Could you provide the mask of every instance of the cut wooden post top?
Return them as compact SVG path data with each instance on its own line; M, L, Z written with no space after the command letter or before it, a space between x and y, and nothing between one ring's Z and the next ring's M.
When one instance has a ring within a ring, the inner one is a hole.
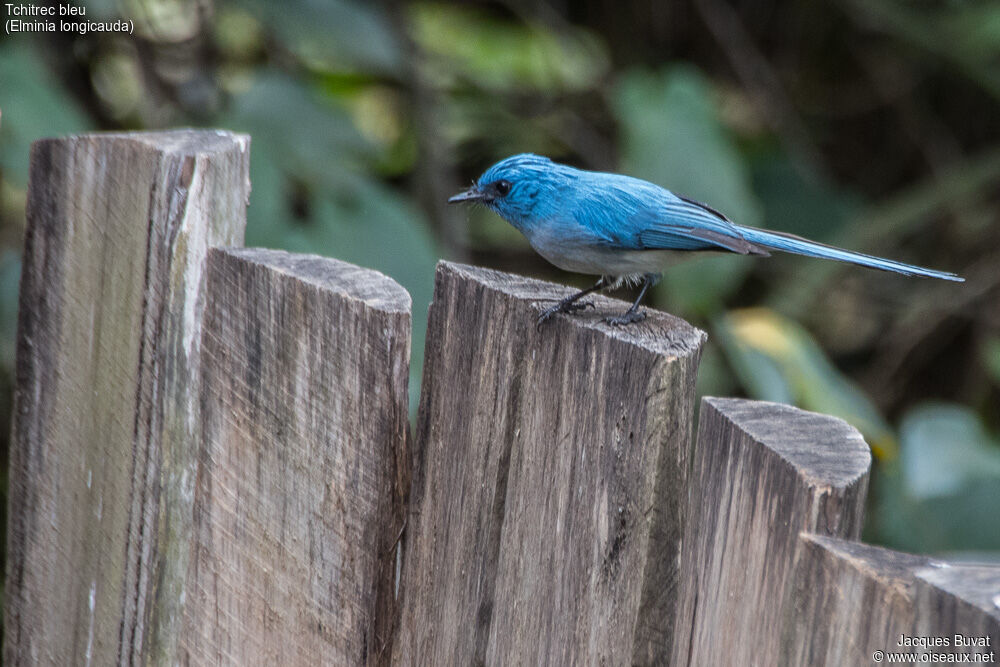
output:
M334 292L343 297L362 301L366 306L389 312L410 312L412 303L409 293L393 279L377 271L360 267L346 262L324 256L290 253L284 251L259 248L212 248L209 253L223 252L244 261L264 265L269 269L283 273L300 281Z
M949 563L933 561L929 567L917 573L917 578L942 592L961 600L992 618L994 629L1000 629L1000 566L993 564Z
M63 137L43 138L34 143L38 144L52 142L64 143L68 141L91 140L126 140L149 146L166 153L197 154L208 154L232 148L235 143L243 153L250 147L250 136L223 130L189 129L178 129L149 132L97 132L76 134Z
M854 484L869 471L871 464L870 448L858 431L841 419L777 403L731 398L704 397L701 408L713 410L754 441L781 458L811 485L845 488Z
M612 326L602 321L605 316L621 314L630 304L620 300L600 295L588 295L585 300L594 302L596 308L569 315L558 315L542 325L542 331L558 329L560 322L601 332L612 338L672 357L684 357L698 352L707 338L705 333L680 318L648 307L643 307L648 316L642 321L624 326ZM519 300L530 302L530 311L536 316L557 301L578 291L574 288L494 270L441 260L437 266L437 284L450 275L460 277ZM528 324L534 328L535 320L531 318Z
M887 583L912 578L915 572L924 568L930 568L936 565L935 561L928 556L905 553L863 543L810 533L802 533L801 538L812 550L819 550L840 562L850 565L854 570Z
M854 570L878 582L888 584L898 580L907 583L917 579L934 587L941 593L961 599L1000 622L1000 600L996 597L1000 589L1000 565L993 563L981 563L957 561L947 561L923 555L910 554L882 547L815 534L803 533L802 540L840 562L850 565Z

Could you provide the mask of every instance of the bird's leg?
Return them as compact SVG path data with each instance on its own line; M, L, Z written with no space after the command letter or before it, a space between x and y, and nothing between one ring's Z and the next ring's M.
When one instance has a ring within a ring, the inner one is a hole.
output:
M646 318L646 313L639 310L640 304L649 288L654 285L659 276L655 274L645 274L643 277L643 284L638 296L632 306L620 316L607 317L604 321L613 326L621 326L640 321Z
M594 285L561 300L553 306L541 312L537 321L537 325L539 326L554 315L558 313L571 313L583 310L588 307L595 307L592 301L586 301L581 303L577 303L578 300L587 295L605 288L609 285L606 277L602 276Z

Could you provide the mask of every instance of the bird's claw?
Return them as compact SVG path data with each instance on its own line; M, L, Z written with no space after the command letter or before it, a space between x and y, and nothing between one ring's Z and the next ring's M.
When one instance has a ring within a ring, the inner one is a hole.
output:
M629 310L619 316L615 316L604 318L604 321L611 326L622 326L644 320L646 317L646 312L639 310Z
M556 314L561 313L565 313L570 314L584 310L589 307L596 308L595 304L591 301L584 301L574 302L560 301L559 303L541 312L535 326L540 327L546 321Z

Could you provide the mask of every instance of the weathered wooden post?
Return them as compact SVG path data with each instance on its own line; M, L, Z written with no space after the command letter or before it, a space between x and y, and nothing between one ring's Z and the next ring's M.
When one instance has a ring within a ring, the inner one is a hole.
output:
M402 505L408 473L408 383L411 321L409 295L395 282L378 273L331 259L264 250L210 250L204 336L202 436L194 504L195 552L189 569L180 656L185 664L354 665L387 664L395 616L396 540L402 528Z
M859 433L840 420L781 405L745 400L708 398L703 401L692 474L681 562L680 611L671 664L852 665L887 661L886 653L986 653L1000 641L1000 567L947 563L850 541L859 537L870 462L869 452ZM952 641L929 647L900 646L901 636ZM955 647L955 634L970 637L987 645Z
M383 275L331 260L266 251L209 249L241 242L248 188L248 139L223 132L179 132L129 135L92 135L40 142L34 146L21 303L11 473L5 664L145 664L210 663L387 664L396 616L396 540L402 528L402 502L408 480L407 431L410 301L404 290Z
M535 331L540 300L561 298L568 289L485 269L442 263L438 268L429 328L415 455L413 494L407 534L401 631L393 662L407 665L656 663L670 649L696 369L704 334L679 319L653 311L644 323L620 329L609 327L592 314L557 319ZM601 297L597 310L621 310L621 304Z
M859 536L871 458L869 449L859 433L841 420L782 405L736 399L703 399L689 495L690 502L681 557L680 611L672 664L780 664L782 627L793 615L793 591L797 564L801 557L799 534L803 531L854 539Z
M27 208L27 227L21 288L10 470L9 542L5 599L5 664L107 665L142 661L147 650L171 656L180 618L178 603L186 574L194 485L199 412L198 375L204 259L210 244L241 244L248 196L248 137L222 132L182 131L128 135L100 134L39 141L33 146Z
M1000 653L1000 567L947 562L823 536L801 534L803 554L794 585L794 616L782 644L782 664L797 665L873 664L876 651L904 653L994 653L994 659L980 662L996 662ZM938 638L946 644L920 646L906 643L903 638ZM956 644L955 635L962 637L965 644Z

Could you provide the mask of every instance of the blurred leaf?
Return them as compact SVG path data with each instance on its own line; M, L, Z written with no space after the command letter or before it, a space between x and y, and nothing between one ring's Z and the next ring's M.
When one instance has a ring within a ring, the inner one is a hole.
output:
M300 178L310 184L333 188L353 188L357 180L357 169L363 161L375 159L374 147L361 137L346 110L330 105L324 105L301 83L282 74L270 72L262 75L248 91L234 100L232 110L220 119L221 124L231 129L250 133L255 152L262 148L273 162L271 166Z
M389 25L387 19L374 4L344 0L287 0L283 2L268 2L264 0L240 0L239 4L274 29L287 48L320 69L336 69L354 68L388 74L397 72L403 62L398 42Z
M456 78L467 77L484 87L505 90L535 89L550 93L563 90L591 90L609 69L609 62L605 47L597 37L588 31L568 26L557 32L538 24L525 24L496 19L479 10L434 3L421 3L413 6L410 15L413 37L422 50L439 58L428 63L431 76L444 85L452 85Z
M791 382L785 378L782 365L774 358L736 340L728 329L723 325L717 327L718 337L733 369L747 393L755 399L788 404L795 404L796 398Z
M55 81L33 51L22 41L11 43L0 46L0 109L2 113L0 120L0 167L19 184L24 185L27 181L30 143L40 138L82 132L87 126L87 121L74 102Z
M624 75L614 91L614 102L622 128L622 167L628 174L652 181L675 192L707 203L741 224L758 225L761 219L761 205L752 191L748 172L733 141L719 121L719 112L708 81L697 69L677 65L660 72L632 71Z
M366 139L381 147L390 147L395 145L403 134L404 126L404 118L407 114L404 101L391 86L369 85L358 91L345 101L351 109L354 125Z
M733 141L721 123L718 109L707 78L690 67L673 67L660 72L633 71L624 75L613 93L622 133L622 168L626 173L652 181L682 195L702 201L742 224L757 225L761 218L761 206L751 189L749 176ZM751 265L745 258L723 256L680 265L670 270L665 286L672 303L682 311L709 314L720 309L722 300L738 287Z
M91 70L91 77L93 88L102 101L109 114L118 119L123 119L136 112L142 103L145 93L141 66L134 52L129 47L107 51L94 59Z
M920 553L947 552L963 550L1000 550L1000 514L996 510L996 500L1000 495L1000 478L981 478L964 486L959 493L921 500L909 495L899 461L879 467L873 481L872 494L874 501L865 538L895 549Z
M908 411L901 424L900 433L902 471L908 492L917 499L925 499L958 493L971 482L980 478L992 478L1000 480L1000 443L992 440L976 414L969 407L951 404L926 404Z
M262 33L262 26L255 16L239 8L224 5L219 7L213 27L218 49L224 57L239 60L248 60L264 48L264 39Z
M835 368L809 333L798 324L768 309L753 308L728 312L715 326L724 350L742 384L752 397L790 403L806 409L840 417L860 430L870 444L874 453L881 458L895 458L897 443L890 427L872 404L856 386Z
M989 435L979 417L967 407L955 404L938 403L920 405L904 415L900 431L901 449L899 461L878 470L874 477L873 492L875 503L870 530L871 537L894 548L925 553L946 550L1000 550L1000 512L996 512L996 501L1000 494L1000 442Z

